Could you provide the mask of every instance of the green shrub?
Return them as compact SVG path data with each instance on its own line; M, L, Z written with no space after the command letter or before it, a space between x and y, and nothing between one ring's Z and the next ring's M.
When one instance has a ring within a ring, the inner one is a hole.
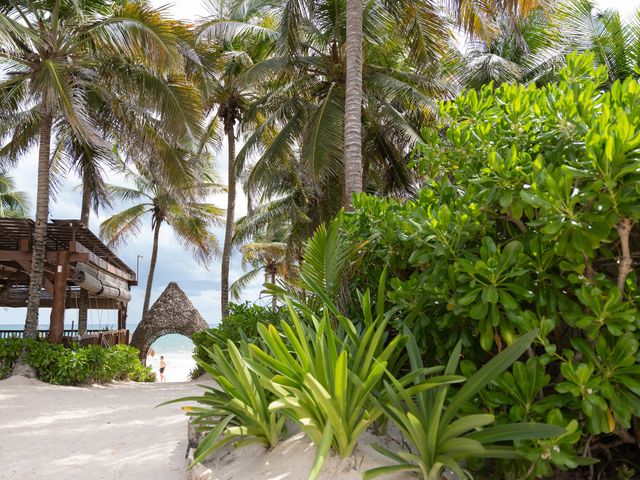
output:
M529 330L538 329L538 340L529 352L531 360L511 373L504 375L466 409L495 414L497 423L512 421L552 421L568 428L576 422L578 431L550 450L547 442L529 442L527 456L532 463L509 466L516 477L553 475L553 466L570 469L581 463L592 445L611 433L623 444L640 432L628 432L640 411L640 372L638 342L640 292L632 260L640 243L640 188L640 84L632 79L614 83L607 92L600 87L606 79L605 69L592 70L592 56L571 56L559 82L542 87L505 84L468 92L441 106L442 126L424 132L424 142L414 154L415 167L424 184L413 200L401 201L363 196L356 199L356 212L341 219L350 243L369 242L350 288L354 291L373 287L384 267L389 270L390 323L396 330L411 329L428 364L441 363L462 340L466 359L461 366L471 373Z
M23 349L23 341L18 338L0 339L0 379L6 378L11 372L13 366Z
M384 309L384 284L386 277L382 274L375 311L368 291L360 297L363 321L359 326L343 315L335 314L336 328L332 328L332 318L328 312L338 312L334 304L326 304L322 318L298 303L296 307L287 299L291 321L281 321L281 328L258 326L266 349L253 345L249 346L252 353L249 363L253 370L261 374L265 384L278 398L270 407L273 411L281 412L300 426L302 430L317 446L317 455L309 479L316 479L330 448L343 457L351 455L361 435L383 414L384 407L378 398L383 378L389 373L387 366L398 358L408 337L400 334L390 339L387 329L387 319ZM463 381L464 377L454 376L434 377L423 384L407 390L412 395L416 389L434 388L438 385ZM439 369L417 368L397 382L403 386L412 382L416 377ZM299 310L304 316L304 322L298 315Z
M139 360L138 352L135 348L125 345L118 345L107 348L96 346L79 347L75 344L69 348L39 340L23 339L1 339L0 344L0 378L6 377L11 371L13 365L22 351L26 351L26 362L36 369L39 379L46 382L65 385L91 383L105 383L115 380L154 381L155 377L150 368L143 367Z
M279 313L263 306L246 303L240 304L230 303L229 308L229 315L223 318L218 326L195 333L192 338L195 345L194 355L208 363L212 363L213 359L209 356L209 352L213 351L215 345L223 350L227 348L227 341L230 340L236 344L243 340L251 343L259 340L257 324L277 324L279 320ZM203 368L198 364L190 373L190 378L195 379L204 373Z
M517 456L513 440L546 438L563 434L565 430L559 426L530 423L517 423L478 430L494 421L492 414L460 414L465 405L504 371L528 348L535 336L535 331L518 340L467 380L456 373L462 344L457 345L446 370L442 367L425 368L413 336L408 330L402 335L389 335L384 299L386 278L383 273L380 280L377 300L374 309L369 291L359 296L362 322L356 324L338 312L336 305L327 301L321 318L302 304L285 297L291 319L281 321L279 327L258 325L264 346L242 342L239 349L229 340L225 351L216 345L209 353L212 363L196 359L218 384L213 387L205 387L205 395L178 399L171 402L196 401L198 406L184 408L199 427L207 433L196 451L195 460L199 461L231 441L239 445L258 442L272 447L280 440L286 418L298 424L302 431L317 445L316 458L308 478L316 479L331 448L345 458L352 454L362 433L383 415L395 422L418 453L381 451L395 460L404 459L399 466L384 467L367 472L371 477L404 469L419 473L426 479L437 480L444 465L461 472L458 462L475 458ZM411 365L410 372L396 380L387 365L398 364L406 343ZM448 398L447 386L466 381L466 385ZM431 376L444 370L444 375Z

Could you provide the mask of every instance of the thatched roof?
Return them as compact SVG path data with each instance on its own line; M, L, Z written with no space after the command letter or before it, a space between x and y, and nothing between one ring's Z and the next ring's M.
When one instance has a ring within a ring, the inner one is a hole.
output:
M141 353L141 358L144 360L152 343L163 335L175 333L190 337L195 333L207 328L209 326L184 292L175 282L171 282L149 310L134 332L131 341L131 345L139 349Z

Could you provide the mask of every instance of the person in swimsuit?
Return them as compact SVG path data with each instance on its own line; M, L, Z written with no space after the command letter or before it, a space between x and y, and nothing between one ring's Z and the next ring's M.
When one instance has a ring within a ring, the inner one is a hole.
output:
M164 374L165 368L166 368L166 364L163 356L160 356L159 370L160 376L160 381L166 381Z

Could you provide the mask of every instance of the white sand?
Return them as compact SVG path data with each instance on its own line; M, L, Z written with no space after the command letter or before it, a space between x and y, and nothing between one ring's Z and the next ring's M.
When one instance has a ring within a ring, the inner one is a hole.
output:
M221 449L203 463L211 470L213 479L218 480L307 480L315 458L315 446L301 433L297 433L280 443L270 451L259 445L251 445L239 448L228 446ZM389 437L379 437L366 432L362 437L352 457L344 459L334 454L326 460L320 478L324 480L336 479L345 480L357 480L362 478L362 473L369 469L393 464L393 461L383 456L372 448L371 444L381 444L394 452L400 449L398 443ZM416 478L410 475L396 474L383 477L388 480L402 480Z
M187 420L179 405L154 408L158 404L168 400L201 392L195 383L167 383L159 384L117 383L104 386L82 387L69 387L55 386L19 377L14 377L0 382L0 480L52 479L65 480L131 479L136 480L179 480L183 472L187 442Z

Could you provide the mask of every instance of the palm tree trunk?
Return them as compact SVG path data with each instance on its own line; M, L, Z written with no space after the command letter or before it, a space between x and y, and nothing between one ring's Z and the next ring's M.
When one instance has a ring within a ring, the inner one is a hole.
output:
M158 248L160 227L162 222L160 219L156 219L154 231L154 235L151 259L150 261L149 270L146 287L145 296L142 314L143 319L147 313L149 309L150 298L152 289L153 281L157 259Z
M228 140L228 194L224 244L223 249L221 267L221 310L223 319L228 315L229 287L229 277L230 261L232 250L232 245L234 222L234 217L236 190L235 153L235 136L234 127L235 121L232 120L230 125L226 125L225 128Z
M84 335L87 331L89 301L89 292L81 288L79 295L78 304L78 335ZM85 180L83 187L82 194L81 214L80 218L85 227L89 229L90 207L91 192Z
M273 295L272 296L271 302L272 310L275 312L277 309L277 298L275 294ZM271 282L274 286L276 282L276 274L274 273L272 273L271 278Z
M33 239L30 277L29 292L24 332L24 338L37 338L39 308L43 279L46 248L46 239L49 208L49 192L50 182L49 178L51 138L53 118L45 99L40 127L37 192L35 225Z
M86 228L89 228L90 211L91 191L85 180L83 187L82 193L81 214L80 220Z
M346 23L346 88L344 138L344 196L345 207L349 212L352 208L352 194L361 192L363 187L362 170L362 144L361 131L362 99L362 72L363 0L347 0Z

